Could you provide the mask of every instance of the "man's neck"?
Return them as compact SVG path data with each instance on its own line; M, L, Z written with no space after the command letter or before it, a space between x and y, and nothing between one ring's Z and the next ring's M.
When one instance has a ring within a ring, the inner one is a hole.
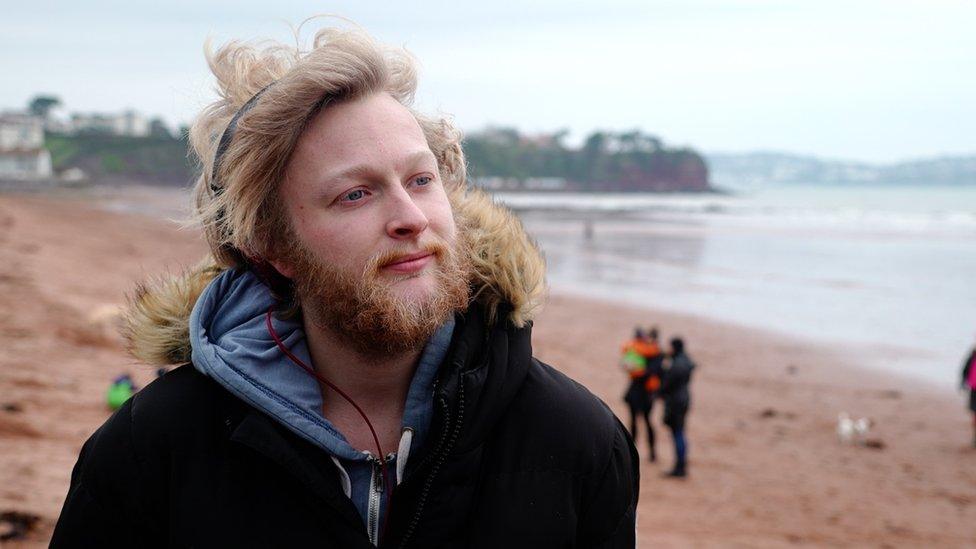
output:
M335 332L306 319L305 332L313 368L347 395L365 412L375 430L385 453L395 451L400 437L400 429L407 394L422 348L393 355L377 355L363 353ZM365 422L352 405L333 390L322 386L323 414L346 438L355 449L376 453L375 443Z

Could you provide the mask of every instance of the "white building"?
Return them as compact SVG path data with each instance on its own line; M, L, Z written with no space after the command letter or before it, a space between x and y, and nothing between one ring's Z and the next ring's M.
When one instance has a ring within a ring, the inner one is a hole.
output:
M127 110L120 115L120 127L122 135L141 137L147 137L150 133L150 124L148 120L141 115L132 110Z
M121 136L142 137L148 136L150 132L150 124L144 117L132 110L128 110L118 114L94 113L72 113L71 118L71 125L72 133L94 132Z
M41 179L51 177L53 173L50 154L44 147L44 128L42 119L27 113L5 112L0 115L0 178L11 179Z
M44 147L44 133L43 120L39 117L26 113L7 111L0 114L0 150Z

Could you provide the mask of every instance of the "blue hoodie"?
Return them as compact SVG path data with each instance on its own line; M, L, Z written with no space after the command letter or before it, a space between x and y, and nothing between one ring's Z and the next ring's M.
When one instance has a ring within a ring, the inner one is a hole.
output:
M192 311L189 322L192 362L197 369L252 406L266 414L306 440L328 452L337 466L344 491L356 507L363 519L372 542L376 544L386 500L380 489L379 469L376 458L368 452L355 450L345 438L322 414L322 397L318 382L281 352L267 330L266 313L275 302L269 290L251 271L231 268L215 278L201 294ZM455 324L452 317L435 332L424 348L408 391L402 423L402 438L397 452L390 455L390 473L395 483L400 483L410 450L421 445L428 430L433 412L433 382L437 371L447 352ZM286 347L303 362L312 365L301 319L283 320L273 318L274 329Z

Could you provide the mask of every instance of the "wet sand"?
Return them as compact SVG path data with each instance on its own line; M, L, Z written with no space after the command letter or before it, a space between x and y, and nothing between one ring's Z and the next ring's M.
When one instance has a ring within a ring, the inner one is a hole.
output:
M671 462L670 440L662 426L658 429L660 463L643 462L638 535L642 547L921 546L959 547L976 543L976 456L963 397L859 366L871 349L834 349L702 318L621 306L555 292L535 328L535 354L588 386L624 419L623 376L616 366L617 350L635 324L658 324L665 337L681 334L698 366L693 383L693 406L688 421L691 478L679 482L659 476ZM123 351L114 326L116 310L137 279L197 262L205 250L198 234L155 217L96 209L90 197L0 195L0 358L0 510L37 514L41 519L25 540L5 543L4 547L44 547L58 515L80 445L105 418L104 392L111 377L128 370L141 385L154 378L150 368L134 363ZM840 444L834 432L838 412L873 418L875 425L869 437L884 446L880 449ZM149 191L142 200L166 200ZM647 457L643 432L637 445ZM163 206L177 212L171 199ZM660 406L654 420L660 426Z

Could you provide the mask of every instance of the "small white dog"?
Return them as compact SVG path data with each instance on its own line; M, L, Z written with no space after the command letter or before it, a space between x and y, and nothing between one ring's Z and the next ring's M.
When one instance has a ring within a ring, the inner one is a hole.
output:
M845 443L855 443L861 445L865 444L873 422L869 418L863 417L855 420L847 412L841 412L838 416L838 421L836 431L840 442Z

